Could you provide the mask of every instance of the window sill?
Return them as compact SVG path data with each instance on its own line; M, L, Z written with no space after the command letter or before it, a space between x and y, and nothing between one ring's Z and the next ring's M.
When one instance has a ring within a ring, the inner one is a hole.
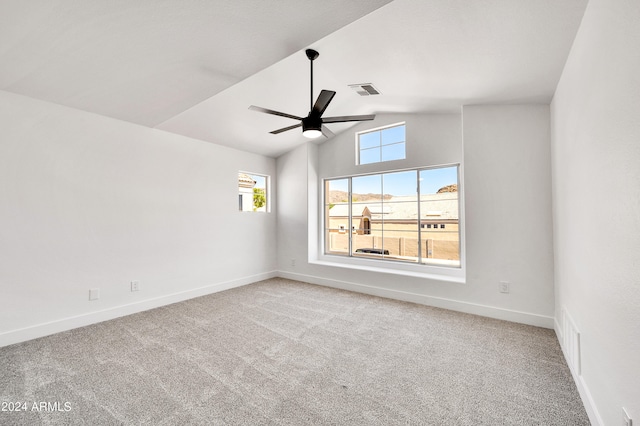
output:
M460 268L441 268L422 265L408 264L399 264L367 259L363 259L343 258L339 256L325 256L318 259L309 260L310 264L351 269L381 273L413 277L439 281L443 281L462 284L466 284L466 279L464 271ZM439 273L441 269L443 273Z

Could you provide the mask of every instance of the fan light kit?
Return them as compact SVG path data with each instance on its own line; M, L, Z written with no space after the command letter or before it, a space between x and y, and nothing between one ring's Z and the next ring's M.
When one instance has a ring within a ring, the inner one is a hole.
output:
M369 121L374 119L376 115L360 115L348 116L328 117L322 118L323 114L336 93L335 91L326 90L322 90L313 104L313 61L319 56L318 52L312 49L307 49L305 53L310 62L310 69L311 73L310 82L310 111L306 117L302 117L251 105L249 109L260 112L289 118L300 121L300 123L269 132L272 134L277 134L300 127L302 127L303 135L308 138L317 138L321 136L330 137L334 135L324 124L329 123L334 123L358 121Z

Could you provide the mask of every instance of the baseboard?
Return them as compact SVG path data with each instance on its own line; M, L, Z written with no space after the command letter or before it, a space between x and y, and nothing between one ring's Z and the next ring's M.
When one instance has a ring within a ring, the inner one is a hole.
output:
M185 291L170 294L129 304L114 307L81 315L61 319L6 332L0 334L0 347L6 346L89 325L105 321L190 299L238 287L278 276L277 271L271 271L202 287Z
M562 332L563 328L559 323L557 318L554 318L554 328L564 356L575 383L584 406L590 421L593 426L603 426L604 424L594 402L588 387L583 377L576 372L569 361L567 354L563 345Z
M390 289L381 288L362 284L338 280L334 280L321 277L284 271L278 271L279 277L302 281L308 283L321 285L383 297L426 305L503 320L551 329L554 329L554 318L540 315L455 300Z

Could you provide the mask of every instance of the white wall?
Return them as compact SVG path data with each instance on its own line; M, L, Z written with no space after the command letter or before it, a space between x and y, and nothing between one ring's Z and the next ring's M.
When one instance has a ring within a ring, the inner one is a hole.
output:
M554 310L551 200L549 107L545 105L511 105L507 106L468 106L463 108L467 256L468 280L474 287L477 297L494 306L541 315L548 318L553 316ZM510 281L510 294L498 294L496 288L500 280Z
M368 173L383 170L393 170L430 165L457 163L462 162L462 143L461 116L457 114L378 114L374 122L362 122L351 129L340 134L336 137L319 146L318 173L321 178ZM406 159L386 162L362 165L356 165L355 132L394 124L406 121Z
M0 337L0 345L7 344L242 284L272 275L276 267L276 214L238 212L237 172L242 170L271 175L275 186L275 160L0 91ZM101 288L101 299L88 301L89 288ZM140 280L141 290L135 293L130 292L130 280Z
M310 144L278 158L279 198L278 257L281 274L288 277L326 285L548 327L553 327L553 276L550 201L549 106L472 107L464 109L464 129L465 141L463 153L461 116L454 114L432 115L380 115L373 123L363 123L316 148ZM375 165L355 166L354 131L398 122L407 121L407 159L384 164L385 169L393 169L458 162L463 162L465 205L467 220L467 278L464 284L439 280L352 269L309 263L307 257L309 242L314 246L303 218L314 214L310 222L316 233L318 201L313 202L322 178L375 171ZM507 295L498 292L499 280L511 281L511 293ZM306 198L307 193L312 194L310 204Z
M626 407L636 424L640 422L640 212L640 4L637 0L590 0L552 103L552 145L553 205L556 297L556 318L561 322L561 309L566 309L573 319L581 337L581 376L576 376L578 385L595 424L622 425L622 406Z
M277 246L278 270L295 269L301 267L306 261L308 254L307 242L309 229L307 225L308 217L307 203L308 199L308 184L307 180L308 164L308 153L310 144L305 144L277 158L277 168L278 184L276 190L278 194L277 205L277 225L278 231ZM292 265L293 260L296 264Z

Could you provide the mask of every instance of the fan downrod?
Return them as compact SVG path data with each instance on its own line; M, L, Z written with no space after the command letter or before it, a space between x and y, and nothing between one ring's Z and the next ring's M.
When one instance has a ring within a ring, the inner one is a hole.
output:
M310 115L313 108L313 61L319 56L319 52L313 49L306 49L305 54L306 52L306 55L310 61Z

